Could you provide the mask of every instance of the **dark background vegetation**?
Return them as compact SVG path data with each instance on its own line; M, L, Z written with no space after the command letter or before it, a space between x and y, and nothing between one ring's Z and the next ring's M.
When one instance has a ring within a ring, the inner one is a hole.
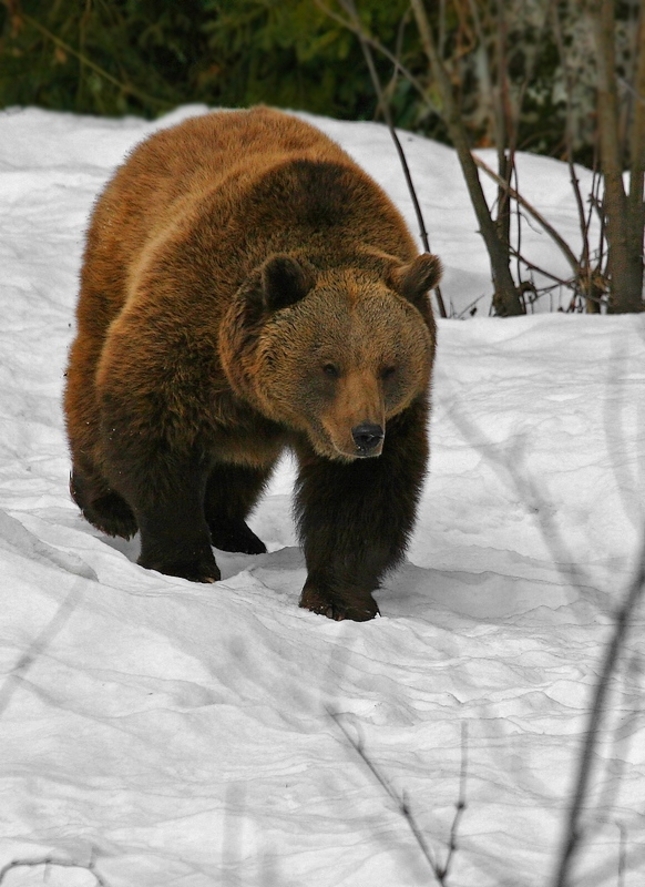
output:
M246 107L259 102L351 120L380 119L448 143L455 147L491 263L494 313L502 316L525 313L554 285L571 291L570 310L622 312L643 310L643 252L645 157L645 0L240 0L0 0L0 107L33 105L84 114L158 116L181 104L200 103L215 107ZM563 281L527 262L520 253L521 231L512 231L513 208L520 206L544 225L522 198L514 156L517 150L549 155L568 162L579 215L582 249L575 255L548 223L545 228L566 255L572 274ZM483 170L498 183L495 206L488 206L480 184L481 159L471 153L477 147L495 147L498 170ZM575 164L582 163L599 175L591 195L579 193ZM592 218L601 219L601 237L591 242ZM512 259L526 266L519 274L511 272Z
M105 115L139 114L151 118L181 103L198 102L216 106L246 106L260 102L331 115L347 119L371 118L376 102L356 37L331 19L310 0L86 0L6 0L0 8L0 105L34 104L53 109ZM383 40L391 40L408 4L403 0L370 0L364 5L368 20L377 26Z
M184 102L240 108L259 102L354 120L378 118L376 99L356 36L314 0L42 0L2 0L0 7L0 106L32 105L87 114L156 116ZM550 29L542 32L537 22L543 1L505 5L518 8L506 17L509 73L518 79L532 63L531 84L524 98L516 147L562 157L565 107L560 56ZM359 0L359 15L366 29L401 59L428 92L422 97L403 76L392 87L388 95L395 124L446 141L446 130L439 113L433 112L433 91L426 60L407 0ZM481 94L480 61L481 43L495 37L485 14L497 4L479 1L486 36L474 32L469 0L458 3L426 2L428 18L442 33L443 50L475 146L490 145L494 140ZM576 160L593 165L593 112L590 98L583 109L588 119L576 128ZM378 51L374 58L383 83L392 82L393 64ZM329 0L329 10L342 14L342 4ZM629 4L623 4L622 16L629 16ZM537 52L540 64L531 62Z

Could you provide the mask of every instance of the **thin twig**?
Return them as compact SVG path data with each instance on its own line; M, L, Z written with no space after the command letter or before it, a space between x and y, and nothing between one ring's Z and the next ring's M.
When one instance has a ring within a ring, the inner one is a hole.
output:
M455 813L451 828L447 858L441 871L444 881L448 877L453 859L458 846L457 841L460 823L466 808L466 788L468 772L468 722L462 721L462 731L461 746L462 756L460 772L460 780L458 800L455 806Z
M398 68L405 78L413 87L424 101L425 106L435 113L439 113L437 107L430 101L426 89L414 74L385 46L365 29L359 21L358 26L352 21L342 17L321 0L314 0L316 6L334 21L359 37L362 32L363 38L368 45L383 55Z
M574 291L574 297L581 296L587 301L595 301L600 305L607 304L600 295L597 296L592 293L580 293L576 286L579 279L575 276L568 278L563 278L544 268L530 261L523 256L511 246L511 254L515 255L527 269L538 273L554 281L554 285L541 287L539 293L552 291L557 285Z
M486 294L482 293L481 295L476 298L457 314L455 312L453 307L452 316L456 319L462 319L467 314L473 316L476 312L478 303L485 298L486 298Z
M412 180L408 164L399 139L395 129L389 103L386 99L374 62L372 53L359 19L354 0L340 0L342 7L351 17L354 24L354 32L357 36L364 55L372 83L387 126L396 148L412 200L419 227L419 233L425 252L430 252L429 240L424 219Z
M634 86L625 80L624 78L617 75L617 83L621 86L630 94L633 99L642 104L645 104L645 97L641 96L634 87Z
M19 14L20 18L36 29L44 36L65 52L73 56L108 82L115 86L125 93L135 96L145 102L151 103L162 109L168 109L172 107L170 103L146 93L131 85L120 81L84 54L79 52L52 32L31 16L21 10Z
M424 218L410 171L406 156L395 128L388 101L384 93L376 68L370 46L360 22L354 0L340 0L342 7L350 17L354 26L353 30L357 36L363 52L375 92L400 161L417 220L420 236L425 252L430 253L430 245ZM441 317L446 319L447 315L440 287L436 286L434 290ZM396 69L400 67L395 61Z
M580 264L571 249L561 236L531 203L512 187L478 156L473 153L474 163L499 185L505 188L511 197L527 210L553 240L562 252L576 275L580 274Z
M485 242L489 257L494 288L493 307L500 316L516 316L524 313L519 291L513 280L509 265L509 255L506 243L501 237L485 196L470 144L470 140L448 71L438 52L430 20L422 0L409 0L417 23L421 45L428 61L430 72L443 104L441 115L458 158L462 170L479 227L479 231Z
M405 820L423 855L441 887L446 887L445 876L423 834L411 810L406 797L404 793L399 795L366 752L362 741L354 739L342 722L339 714L328 708L328 713L351 747L357 752L361 759L392 801L396 804L398 810Z
M565 139L567 162L578 213L579 223L583 246L581 261L581 282L583 275L586 282L585 292L591 295L593 291L593 278L591 266L589 236L591 217L585 211L578 178L575 171L573 145L573 78L568 61L562 30L558 3L552 5L552 17L554 37L564 75L566 103ZM588 309L593 306L592 310L598 311L593 298L589 298L587 302Z
M409 22L411 11L408 9L401 18L397 31L394 56L399 60L403 54L403 44L406 28ZM395 92L399 78L402 73L399 63L394 63L392 67L392 75L383 92L385 96L388 100Z

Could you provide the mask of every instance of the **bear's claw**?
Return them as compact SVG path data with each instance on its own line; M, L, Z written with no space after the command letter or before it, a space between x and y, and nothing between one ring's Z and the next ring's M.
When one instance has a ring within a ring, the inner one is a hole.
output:
M330 593L322 592L309 586L305 585L298 605L319 615L323 615L334 621L350 620L359 622L371 620L380 614L378 606L371 594L367 593L352 601L341 599L337 596Z
M138 561L139 565L169 575L199 583L213 583L221 580L221 573L213 558L210 564L205 557L197 562L179 561L167 562L169 561L152 560L140 557Z

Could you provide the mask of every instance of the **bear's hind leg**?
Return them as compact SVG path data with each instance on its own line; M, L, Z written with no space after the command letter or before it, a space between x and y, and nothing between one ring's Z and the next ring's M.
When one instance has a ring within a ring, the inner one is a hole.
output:
M207 484L204 507L206 519L209 527L213 546L223 551L258 554L267 552L266 546L248 526L245 520L262 492L271 474L271 468L254 468L227 463L218 463L212 471Z
M181 453L151 440L135 438L135 446L128 447L129 439L122 434L112 437L105 435L110 478L131 507L140 531L141 551L137 562L143 567L196 582L214 582L222 578L212 551L209 532L204 515L204 497L209 468L200 455Z
M117 536L127 539L131 538L138 531L137 522L131 509L123 497L109 486L103 479L90 476L73 466L70 478L70 493L86 520L98 529L110 536Z

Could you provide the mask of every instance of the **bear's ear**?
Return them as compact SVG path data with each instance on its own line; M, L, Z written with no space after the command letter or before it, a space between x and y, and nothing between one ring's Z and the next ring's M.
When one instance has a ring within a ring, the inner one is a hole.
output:
M419 304L425 299L429 290L436 286L441 277L442 269L440 260L432 254L425 253L420 255L411 263L396 268L391 274L391 284L398 293L414 304Z
M271 311L276 311L289 306L304 298L313 287L315 283L313 267L287 255L276 255L269 259L262 268L262 293L265 307Z

